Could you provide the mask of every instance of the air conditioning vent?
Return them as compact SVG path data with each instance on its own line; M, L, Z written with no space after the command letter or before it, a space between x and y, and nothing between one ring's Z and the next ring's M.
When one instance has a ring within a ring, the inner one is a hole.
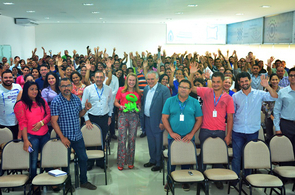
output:
M27 18L14 18L15 24L25 26L34 26L39 24L35 21Z

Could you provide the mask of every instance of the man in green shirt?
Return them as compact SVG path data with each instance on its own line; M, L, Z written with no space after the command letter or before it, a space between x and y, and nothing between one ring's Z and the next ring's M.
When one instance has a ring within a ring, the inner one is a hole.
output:
M178 89L178 95L168 98L165 103L162 113L162 121L166 130L167 130L169 134L168 137L168 141L169 147L173 140L178 141L189 142L194 139L195 134L200 127L202 123L203 114L199 103L197 100L189 96L191 89L191 84L188 80L184 80L180 81ZM189 188L189 184L185 183L187 184L183 184L183 189L188 192ZM169 173L175 170L175 166L171 166L171 170L169 172L169 164L168 167L168 173ZM182 166L182 169L187 169L190 167L186 165L187 166ZM168 156L170 153L168 150ZM166 184L165 189L167 189Z

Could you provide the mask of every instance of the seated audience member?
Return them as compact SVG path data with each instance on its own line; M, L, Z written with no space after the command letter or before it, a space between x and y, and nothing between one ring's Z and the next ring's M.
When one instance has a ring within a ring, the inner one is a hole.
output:
M30 81L34 81L34 79L32 75L30 74L29 74L24 77L25 83Z
M38 69L39 68L33 68L31 71L31 73L34 79L34 81L38 79L40 77L40 73Z
M73 85L72 92L74 94L80 98L80 100L82 100L83 92L86 87L86 85L85 85L81 82L82 78L81 74L79 72L75 71L71 73L70 78L71 81Z

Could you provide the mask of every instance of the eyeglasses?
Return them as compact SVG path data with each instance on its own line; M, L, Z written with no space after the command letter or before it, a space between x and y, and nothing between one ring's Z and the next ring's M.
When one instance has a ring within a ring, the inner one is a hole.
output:
M62 88L69 88L73 86L70 84L69 85L65 85L59 86Z
M190 88L189 87L185 87L179 86L180 90L181 89L189 90Z
M289 77L292 77L290 78L294 77L295 79L295 75L290 74Z

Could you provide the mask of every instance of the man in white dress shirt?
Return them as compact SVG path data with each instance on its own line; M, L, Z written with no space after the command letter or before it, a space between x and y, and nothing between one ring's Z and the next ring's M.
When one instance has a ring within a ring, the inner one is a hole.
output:
M103 141L105 141L105 139L111 120L113 109L113 104L112 89L108 86L104 84L103 83L105 79L105 74L101 71L97 71L95 74L95 83L85 88L82 99L82 105L84 102L84 106L86 101L88 98L88 102L92 104L92 108L88 111L86 113L84 116L85 121L87 128L92 129L94 123L100 126L102 131L103 137ZM96 165L99 167L103 168L104 167L104 163L102 159L96 161ZM93 166L94 162L89 160L88 169L89 170L91 170Z

